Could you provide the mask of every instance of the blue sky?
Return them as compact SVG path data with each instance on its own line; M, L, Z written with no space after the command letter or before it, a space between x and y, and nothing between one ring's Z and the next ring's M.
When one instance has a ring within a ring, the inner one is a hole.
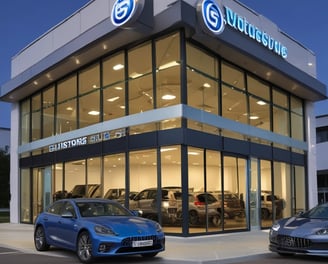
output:
M88 0L0 0L0 7L0 85L6 83L10 78L10 65L12 57L34 40L90 1ZM326 85L328 85L328 51L326 38L328 33L327 24L327 20L328 0L316 0L312 1L304 0L240 0L242 3L271 20L283 31L301 43L316 54L317 58L317 78ZM10 127L10 105L6 103L0 103L0 127ZM316 115L328 114L328 101L316 103Z

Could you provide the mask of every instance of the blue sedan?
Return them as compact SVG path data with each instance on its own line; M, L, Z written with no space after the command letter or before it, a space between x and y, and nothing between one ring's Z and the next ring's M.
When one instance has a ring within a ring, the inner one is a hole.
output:
M115 201L104 199L88 199L79 198L77 199L64 199L56 201L37 217L35 222L34 237L35 250L42 251L48 250L50 246L53 246L70 250L75 251L79 260L83 263L91 263L96 257L116 256L140 254L144 257L154 257L160 252L165 250L165 236L160 225L157 222L137 216Z
M323 256L328 256L328 203L319 205L304 213L301 213L296 216L279 220L271 227L269 235L269 249L281 255L288 255L299 254Z

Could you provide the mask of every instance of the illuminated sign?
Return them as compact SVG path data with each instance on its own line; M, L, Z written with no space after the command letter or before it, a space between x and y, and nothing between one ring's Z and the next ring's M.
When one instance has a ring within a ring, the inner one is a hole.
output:
M49 146L49 152L52 152L61 150L75 147L85 145L88 143L87 138L88 137L81 137L79 138L78 138L61 142L54 144Z
M219 6L215 1L211 0L202 1L202 2L200 6L202 19L201 21L203 21L205 26L213 33L216 34L220 34L224 29L225 23L223 15Z
M144 5L144 1L140 0L116 0L113 6L111 13L111 20L112 24L119 27L125 24L127 24L127 22L133 22L137 19L140 14L142 10Z
M204 28L208 30L212 33L217 35L223 32L225 24L244 34L250 38L256 41L263 46L278 55L285 59L287 58L288 54L288 48L279 41L275 39L270 35L266 32L260 29L254 25L248 22L246 18L241 16L228 7L224 7L225 9L225 20L223 17L220 7L215 0L201 0L198 5L198 12L201 18L200 23L201 21Z

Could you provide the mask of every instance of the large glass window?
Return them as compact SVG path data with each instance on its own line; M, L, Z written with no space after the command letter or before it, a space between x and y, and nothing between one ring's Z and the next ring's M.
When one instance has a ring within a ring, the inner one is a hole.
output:
M216 58L195 47L190 44L187 44L186 53L187 51L187 93L188 97L187 100L189 105L195 108L217 115L219 114L219 99L218 76L218 62ZM194 129L203 131L211 133L216 133L216 130L206 125L197 123L198 122L188 121L188 127Z
M262 228L269 227L272 225L273 221L273 207L272 198L275 197L272 192L272 174L271 161L261 160L260 163L260 179L261 191L260 195L261 211L261 226Z
M21 131L20 135L21 135L20 139L20 143L23 144L25 144L29 142L30 140L30 112L31 114L30 107L30 99L27 99L21 103L20 123Z
M171 190L175 192L175 197L178 201L177 206L177 223L181 223L182 219L182 207L181 184L181 179L182 181L181 172L181 146L167 146L160 149L161 163L161 177L163 190L173 189ZM172 228L166 227L165 231L172 233L181 233L182 231L181 225L173 223Z
M280 162L274 162L274 189L273 187L274 192L272 198L274 200L273 207L273 221L282 218L291 216L292 206L291 201L292 195L291 180L290 165L286 163Z
M32 196L31 193L31 184L30 169L21 169L20 178L20 221L24 223L28 223L30 222L32 217L31 214L32 211L30 207L31 203Z
M247 76L247 84L249 95L249 121L250 125L267 130L271 131L270 104L270 87L263 82L251 76Z
M125 83L125 79L124 68L125 70L124 61L124 53L122 52L105 59L103 62L103 109L103 119L104 121L121 117L125 115Z
M303 111L303 107L302 100L297 98L293 96L291 96L291 134L292 138L297 139L303 141L304 139L304 124Z
M181 87L180 78L180 40L179 33L175 34L167 37L156 41L156 90L157 94L156 107L159 108L177 104L181 103L180 102Z
M42 102L43 114L43 119L42 117L43 123L43 138L49 137L54 135L55 105L55 90L54 86L52 86L43 91L43 98Z
M108 199L112 199L119 200L123 204L128 205L130 200L126 200L126 195L132 199L136 192L132 189L130 189L130 192L126 194L126 187L125 178L126 174L125 169L125 154L116 154L105 156L104 159L104 198Z
M31 129L32 133L32 142L41 138L41 93L38 93L38 94L32 97L31 99L32 121L32 125Z
M79 126L80 128L88 126L100 122L100 76L99 63L84 70L79 73L79 106Z
M154 108L153 87L152 64L152 53L151 44L149 43L133 49L128 52L128 58L129 68L128 72L129 78L129 114L132 114L144 112L150 110Z
M235 67L223 62L221 67L222 77L221 75L222 81L222 116L233 120L239 122L248 124L248 112L246 99L244 73Z
M242 229L247 228L247 224L245 216L245 206L247 190L248 190L246 182L247 176L247 163L245 159L234 157L225 156L223 160L224 176L223 182L224 187L223 192L219 193L218 197L221 202L223 206L223 210L221 211L224 216L224 230L233 229Z
M272 91L273 97L273 132L286 136L289 136L289 131L290 125L289 118L288 103L288 99L287 94L281 92L275 89Z
M69 194L69 196L73 198L84 197L88 197L88 194L86 186L87 182L86 181L86 164L85 160L75 160L77 161L67 162L64 165L65 174L64 172L64 174L65 180L64 185Z
M59 134L77 129L77 84L76 75L74 75L58 83L57 90L57 104L56 125L56 134Z

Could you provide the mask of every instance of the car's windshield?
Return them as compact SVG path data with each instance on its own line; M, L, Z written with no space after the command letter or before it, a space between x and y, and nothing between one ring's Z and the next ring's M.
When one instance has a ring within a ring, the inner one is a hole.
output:
M302 214L301 217L310 218L328 218L328 208L327 206L319 205L320 206L315 207L308 211Z
M118 204L107 202L109 203L103 202L78 202L77 205L79 209L80 213L82 217L86 217L105 216L131 216L131 213L123 207Z

